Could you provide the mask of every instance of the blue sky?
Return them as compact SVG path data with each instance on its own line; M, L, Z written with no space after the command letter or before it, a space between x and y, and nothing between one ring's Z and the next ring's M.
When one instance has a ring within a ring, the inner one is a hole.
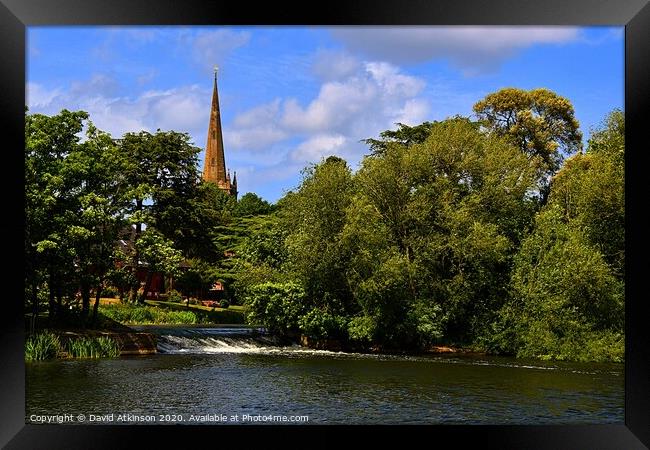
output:
M85 110L96 125L116 137L130 131L163 129L188 132L198 147L205 148L214 65L219 65L219 89L227 168L237 172L240 193L254 192L273 203L300 182L300 169L333 153L344 158L355 168L368 150L359 140L375 136L399 122L413 125L458 114L472 115L472 105L488 94L504 87L548 88L572 101L586 141L591 128L598 125L612 109L624 107L624 30L620 27L218 27L29 27L27 33L27 104L32 112L54 114L62 109Z

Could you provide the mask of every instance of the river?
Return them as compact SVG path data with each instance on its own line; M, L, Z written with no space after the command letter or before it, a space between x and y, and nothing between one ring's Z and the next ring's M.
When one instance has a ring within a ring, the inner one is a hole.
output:
M409 356L352 354L304 349L300 347L276 347L247 335L251 331L243 328L169 329L159 328L159 355L92 360L58 360L26 364L26 423L58 420L72 423L241 424L245 423L374 424L587 424L624 423L624 373L622 364L607 364L528 361L503 357ZM56 420L51 416L68 414Z

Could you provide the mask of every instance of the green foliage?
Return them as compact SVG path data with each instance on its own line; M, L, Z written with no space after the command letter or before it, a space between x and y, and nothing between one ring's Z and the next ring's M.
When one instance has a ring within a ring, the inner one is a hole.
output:
M299 319L305 312L305 293L303 288L295 283L264 283L250 287L245 302L247 309L247 323L264 325L269 331L284 334L295 332L299 329Z
M167 293L167 299L168 301L178 303L182 301L183 299L182 294L178 291L173 289L168 292Z
M220 307L225 309L229 308L230 304L231 303L227 300L222 300L220 303Z
M505 88L489 95L474 105L474 111L487 127L499 134L505 136L530 157L539 157L543 162L543 174L553 174L558 170L562 161L563 154L570 154L580 149L582 136L571 102L549 90L541 88L528 91L515 88Z
M624 129L622 112L615 111L607 118L603 129L594 132L586 154L578 154L568 160L553 181L548 204L537 216L533 232L523 243L516 257L512 277L512 300L501 310L499 319L493 326L493 336L489 345L495 350L519 355L553 359L622 361L624 351L623 341L624 321Z
M377 322L373 317L362 315L350 319L348 323L348 335L351 340L367 345L374 341L377 331Z
M214 185L200 181L197 166L198 149L192 145L187 134L170 131L128 133L116 141L93 126L86 113L65 111L53 117L26 114L25 215L26 294L35 313L45 305L55 314L57 300L81 292L82 312L87 312L92 291L107 284L133 296L139 287L133 271L141 260L150 270L175 275L169 303L155 303L161 307L125 305L102 306L103 314L122 323L204 323L225 320L239 321L240 311L207 311L177 303L181 295L203 298L217 279L227 290L222 305L247 303L247 320L281 334L340 339L362 347L422 348L441 342L466 344L521 356L579 360L622 360L623 348L625 239L624 150L624 115L616 110L591 134L586 153L563 159L581 148L581 135L570 101L546 89L525 90L508 88L489 95L474 106L480 123L460 116L413 126L402 124L367 141L372 154L364 158L355 174L340 157L331 156L304 169L300 186L272 205L250 192L237 201ZM135 246L114 247L127 223L135 225L130 236ZM41 354L39 344L34 336L28 354ZM86 139L78 138L86 126Z
M155 229L148 228L136 243L140 256L148 265L148 270L151 272L159 271L168 274L177 274L179 265L182 260L182 253L173 247L173 242L165 237Z
M62 349L60 341L57 335L49 332L44 332L31 335L27 338L25 345L25 361L38 361L56 358Z
M233 213L238 216L250 216L261 215L271 213L273 209L272 205L255 194L249 192L244 195L238 200L237 204L234 208Z
M339 303L346 303L350 301L350 294L345 275L348 258L346 250L341 244L339 236L345 224L345 211L351 199L352 187L352 174L345 161L337 157L330 157L320 163L309 167L303 173L303 181L297 193L285 200L280 213L282 224L286 232L287 271L293 274L304 287L307 298L317 306L336 308Z
M583 228L591 244L596 246L610 266L620 278L624 279L625 257L625 189L624 162L624 120L622 112L615 111L607 117L602 129L594 130L585 155L579 154L568 160L554 179L550 201L561 206L565 220L570 221L573 226Z
M590 242L582 229L570 226L563 219L561 208L557 205L551 205L538 216L534 233L524 241L516 260L512 278L513 300L503 308L501 314L505 331L495 335L495 347L524 356L570 359L588 359L596 355L595 342L608 342L615 346L619 335L623 333L624 307L624 287L622 281L615 277L601 254ZM607 354L618 350L605 348L598 354Z
M314 338L347 338L347 318L335 315L325 310L315 308L300 317L298 321L298 325L303 333L308 336Z
M103 336L97 337L81 337L70 339L63 346L57 335L47 332L32 335L27 339L25 349L25 359L28 361L36 361L56 358L67 352L67 356L71 358L93 358L116 357L120 356L120 345L112 338Z
M109 337L101 336L99 337L83 337L71 339L66 343L66 347L69 357L74 358L94 358L117 357L120 355L120 347L116 340Z

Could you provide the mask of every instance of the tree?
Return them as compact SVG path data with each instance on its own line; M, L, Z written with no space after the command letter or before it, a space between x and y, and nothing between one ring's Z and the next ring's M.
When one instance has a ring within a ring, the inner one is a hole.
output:
M597 247L616 275L623 280L625 271L625 203L624 142L625 130L623 112L616 110L608 115L601 127L593 131L589 140L586 154L576 156L566 161L565 165L553 180L554 185L550 201L561 204L566 219L584 229L591 244Z
M32 330L38 311L38 290L46 281L49 292L49 311L51 316L55 316L56 306L54 300L55 294L61 294L62 281L66 278L63 268L71 269L73 256L70 249L66 247L61 234L65 227L60 218L69 206L69 194L66 190L65 181L61 173L66 156L78 147L80 139L78 134L83 130L83 123L88 117L87 113L62 110L60 114L50 117L40 114L25 114L25 206L26 224L25 231L26 283L28 287L32 310Z
M184 230L183 224L188 220L188 212L192 213L191 200L197 197L198 171L197 167L199 148L192 145L188 134L171 131L158 131L154 134L144 131L137 133L126 133L119 142L120 149L128 160L123 174L129 187L127 195L130 200L127 213L131 222L136 225L135 234L136 247L132 259L133 271L137 270L139 258L137 242L140 238L144 225L153 226L169 239L181 238ZM132 286L131 299L135 299L137 286Z
M415 144L421 144L428 138L434 126L440 122L436 121L430 122L426 121L419 125L411 126L401 123L397 123L397 130L385 130L379 134L380 139L369 138L362 141L370 146L371 155L379 155L385 153L388 143L398 143L403 145L409 147ZM451 119L465 121L469 124L478 127L479 124L461 116L456 116Z
M539 157L542 162L540 176L552 175L558 170L565 155L570 155L581 148L582 135L570 101L547 89L540 88L528 91L515 88L505 88L489 95L474 105L474 111L489 130L506 137L530 158Z
M523 357L534 357L581 360L608 359L620 360L623 354L622 337L624 312L623 283L614 276L600 252L592 245L582 229L566 219L559 204L551 204L538 215L534 233L525 240L517 256L512 277L512 300L506 304L501 312L502 322L494 336L496 348Z
M553 180L548 203L537 215L533 232L524 241L516 258L512 276L512 298L501 312L501 321L495 334L495 344L497 348L523 356L593 360L623 360L624 275L624 121L622 112L615 111L610 114L601 128L594 131L586 153L569 158Z
M93 324L97 318L97 312L103 286L109 271L115 267L115 245L120 230L125 224L123 213L126 206L126 200L123 194L126 190L122 170L124 166L124 158L110 136L99 130L90 122L87 125L86 141L67 156L62 172L65 179L69 181L69 191L73 193L74 204L69 205L64 215L67 219L67 227L64 235L74 249L75 265L79 281L82 299L82 316L85 321L88 314L90 290L95 289L95 302L93 312Z
M272 205L255 194L249 192L240 198L234 210L235 215L242 216L250 216L270 213L273 210Z
M524 155L497 134L486 135L467 119L453 118L433 125L425 142L407 147L398 143L389 143L383 154L365 159L354 180L357 191L348 210L346 226L343 235L352 255L348 282L369 323L375 324L374 338L381 337L386 342L427 342L443 334L448 338L470 341L483 332L483 325L503 301L509 273L510 255L526 231L535 209L529 194L534 184L535 170Z
M378 155L384 153L389 142L400 143L406 146L424 142L429 135L433 124L432 122L426 122L412 127L402 123L397 123L397 130L386 130L380 133L380 139L369 138L362 141L370 147L371 155Z
M303 285L308 299L318 306L331 305L350 302L350 293L345 276L347 257L344 250L339 244L339 235L345 223L345 211L350 201L352 190L352 177L351 172L345 161L337 157L330 157L318 164L311 166L304 171L302 184L296 193L288 198L279 214L287 234L286 238L288 261L288 269L294 273Z

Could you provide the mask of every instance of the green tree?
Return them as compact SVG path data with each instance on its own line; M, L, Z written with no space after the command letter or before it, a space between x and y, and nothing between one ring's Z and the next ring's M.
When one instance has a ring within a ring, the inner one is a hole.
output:
M623 360L624 280L624 121L622 111L613 111L602 126L592 134L586 154L578 154L569 159L553 180L548 203L537 216L533 232L523 243L516 259L512 277L512 298L501 312L501 319L494 334L495 348L518 355L560 359L593 360Z
M479 119L491 130L509 139L529 157L539 157L542 162L540 175L553 175L560 167L564 156L569 155L580 149L582 137L572 104L569 100L547 89L540 88L528 91L515 88L505 88L487 96L475 104L473 108Z
M591 244L597 247L619 278L624 279L625 257L625 200L624 167L624 117L621 111L616 110L609 115L599 129L594 130L589 140L586 155L579 154L568 160L562 169L554 179L550 201L561 205L566 219L585 230Z
M373 338L385 341L430 342L444 334L449 339L471 340L482 333L484 324L503 301L512 251L524 234L534 212L535 203L529 196L535 180L535 168L521 152L497 135L486 135L467 119L453 118L433 125L426 142L409 146L390 142L382 155L365 159L354 180L357 192L348 211L344 239L352 254L348 283L368 320L364 323L373 325ZM358 332L357 321L350 324ZM418 324L418 317L427 321Z
M608 359L621 360L623 351L622 344L623 320L624 316L623 285L613 274L598 249L591 245L583 229L566 221L560 205L552 204L538 215L534 233L524 242L517 257L512 280L513 298L502 310L503 323L494 336L499 349L522 356L558 359L574 359L579 360Z
M389 143L398 143L408 147L415 144L420 144L424 142L430 134L433 127L440 122L436 121L430 122L427 121L415 126L411 126L401 123L396 123L398 129L394 130L385 130L379 134L379 139L370 138L362 140L370 147L371 155L379 155L385 152ZM453 120L461 120L478 127L479 124L471 121L467 118L460 116L454 116Z
M347 257L339 242L339 236L345 223L345 211L350 201L352 189L352 177L351 172L345 161L337 157L330 157L320 163L309 167L303 173L303 181L298 191L287 199L280 212L280 216L287 233L286 237L288 270L294 273L304 287L308 299L316 306L331 306L338 310L339 304L347 304L350 300L350 293L345 277Z
M182 239L186 230L182 224L191 221L191 200L197 198L198 171L197 167L199 148L192 145L188 134L171 131L158 131L154 134L144 131L137 133L126 133L119 142L119 146L127 161L124 171L124 177L129 188L125 195L130 199L127 213L131 222L136 225L135 236L136 244L142 234L143 226L154 226L169 239ZM137 270L140 258L137 243L132 258L133 271ZM135 300L137 287L133 285L130 299Z
M249 192L240 198L234 210L234 214L241 216L251 216L270 213L273 210L272 205L255 194Z

